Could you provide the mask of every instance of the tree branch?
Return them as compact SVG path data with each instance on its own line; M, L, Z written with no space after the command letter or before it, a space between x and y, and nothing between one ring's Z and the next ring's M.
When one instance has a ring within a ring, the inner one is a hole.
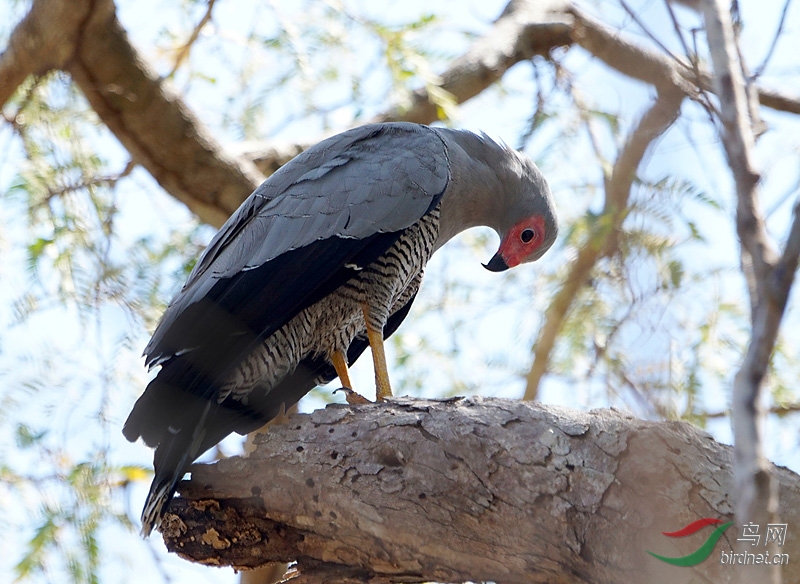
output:
M675 60L665 55L641 46L583 12L573 3L556 0L544 3L533 0L513 0L506 8L487 33L475 42L468 50L440 75L443 89L450 93L459 105L477 95L502 77L509 68L536 55L548 55L552 50L577 44L619 72L665 91L678 90L693 99L702 100L701 92L711 90L711 77L708 72ZM393 107L371 121L410 121L427 124L438 120L438 114L425 89L414 91L410 106L403 110ZM285 163L287 152L301 151L304 145L270 143L248 144L244 150L253 154L256 164L265 173ZM762 105L781 111L800 114L800 98L760 87L758 93Z
M441 88L453 96L457 103L462 103L477 95L501 78L512 65L532 58L536 55L546 55L555 48L570 44L570 27L565 9L569 6L567 0L511 0L486 34L474 42L466 52L441 74ZM376 121L407 121L428 124L439 119L435 103L424 88L414 92L410 106L403 109L393 108L377 117Z
M759 102L764 106L778 111L782 111L787 113L800 114L800 99L796 96L787 95L776 90L761 88L758 89Z
M207 0L206 11L198 23L193 29L189 37L185 43L178 48L173 66L167 77L172 78L181 66L190 55L192 47L199 37L202 30L211 19L216 0Z
M228 157L177 96L144 63L117 20L112 0L34 0L30 14L14 29L9 47L0 55L0 103L5 103L27 75L53 68L64 68L71 73L97 112L139 164L144 166L172 196L178 198L203 220L218 227L263 178L244 157ZM696 84L707 85L708 74L701 74L698 81L692 69L679 65L667 56L638 46L584 13L567 0L512 0L485 36L479 39L441 75L443 88L461 103L475 96L504 75L516 63L576 42L622 73L659 87L672 86L695 98L699 93ZM429 123L437 119L436 109L423 88L414 93L411 105L403 111L393 108L377 117L381 120L403 120ZM758 91L762 105L800 114L800 99L764 89ZM259 158L259 166L266 171L278 167L287 159L281 153L299 150L304 144L275 149L274 156Z
M185 203L201 220L219 227L264 178L248 160L230 158L185 105L150 68L132 45L117 18L112 0L34 0L31 10L14 30L9 48L0 55L0 103L5 103L27 74L57 68L68 71L86 96L93 109L131 154L136 163L143 165L168 193Z
M77 40L77 31L81 23L87 18L90 8L88 2L38 1L33 3L29 12L13 31L10 37L8 46L0 55L0 106L4 105L30 74L42 74L49 70L63 67L74 52Z
M548 368L555 341L580 290L589 281L591 272L598 260L612 254L617 247L619 231L626 215L631 189L638 167L650 145L672 125L679 113L683 95L672 87L666 86L629 136L617 158L610 177L606 180L603 216L594 223L585 242L570 265L561 287L546 310L545 319L534 347L534 360L526 377L525 400L534 400L538 394L539 385Z
M270 561L298 561L299 570L314 569L315 582L451 582L492 580L498 582L674 582L674 568L647 555L646 549L668 556L681 556L697 547L695 542L671 541L659 532L677 529L702 516L727 520L732 512L731 450L688 424L644 422L607 409L585 413L509 400L475 398L432 401L405 398L361 406L334 405L308 415L298 415L258 437L253 455L193 467L191 481L180 486L181 498L172 501L163 529L168 548L193 561L249 569ZM785 469L777 469L786 506L784 519L793 524L800 519L800 477ZM691 572L700 581L728 582L731 568L709 560ZM800 532L788 530L786 550L799 549ZM719 545L730 550L736 537L732 529ZM786 574L800 577L800 565L789 564Z
M800 199L795 204L792 223L789 232L783 254L777 264L774 272L775 278L773 283L776 288L776 295L779 299L786 294L787 297L784 302L788 300L789 293L798 268L798 260L800 256Z
M147 65L130 42L116 16L111 0L95 0L90 17L81 31L79 45L74 59L68 63L67 69L86 96L92 107L138 163L144 166L167 192L183 202L204 221L219 227L263 179L251 163L243 159L231 159L185 105Z
M769 240L764 219L759 206L759 174L755 166L753 150L755 139L749 112L752 108L745 90L744 66L740 59L729 11L716 0L705 0L702 6L715 75L714 83L720 102L719 115L722 125L722 140L735 182L737 198L737 231L741 244L742 266L749 283L752 329L751 338L742 364L734 379L732 410L736 458L737 500L737 518L741 521L776 522L778 502L775 480L770 474L768 461L764 453L763 438L764 413L761 397L763 385L797 267L797 259L800 252L800 207L796 207L793 222L784 252L779 258ZM771 573L772 582L780 582L781 574L776 568Z

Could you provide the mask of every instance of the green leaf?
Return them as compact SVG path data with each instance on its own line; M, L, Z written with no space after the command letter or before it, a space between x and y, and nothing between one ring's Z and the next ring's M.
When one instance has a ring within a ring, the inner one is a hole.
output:
M28 426L24 424L19 424L16 429L16 443L21 448L29 448L36 445L39 442L47 435L48 431L44 430L38 432L33 430Z

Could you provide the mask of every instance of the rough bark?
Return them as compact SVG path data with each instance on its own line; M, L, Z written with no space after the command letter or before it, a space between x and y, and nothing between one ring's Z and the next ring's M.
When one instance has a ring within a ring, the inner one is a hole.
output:
M168 548L193 561L249 569L273 561L297 561L301 576L293 582L452 582L491 580L497 582L728 582L737 567L719 564L720 550L730 551L742 531L730 527L709 560L691 569L672 566L650 557L646 549L666 556L683 556L697 549L711 531L678 540L665 537L659 532L676 530L703 516L730 521L733 513L732 450L687 423L640 421L610 409L584 413L518 401L476 398L433 401L406 398L360 406L335 405L308 415L297 415L258 438L252 455L193 467L192 480L180 486L181 497L172 502L162 531ZM783 551L790 555L800 553L800 535L791 527L800 521L800 476L778 467L784 520L790 525ZM800 566L791 563L784 568L787 581L798 581Z

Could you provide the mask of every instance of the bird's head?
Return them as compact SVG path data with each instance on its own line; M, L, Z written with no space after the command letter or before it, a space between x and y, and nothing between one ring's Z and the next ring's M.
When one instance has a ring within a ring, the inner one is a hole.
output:
M552 196L546 181L536 165L522 154L515 152L506 174L503 207L497 211L497 223L495 227L501 238L498 251L484 267L492 272L500 272L524 263L532 262L540 258L553 244L557 237L558 227Z
M498 251L484 267L491 271L497 272L538 259L552 246L557 236L558 227L553 199L544 176L527 156L505 145L494 141L486 135L461 130L437 129L447 143L452 178L442 201L438 247L463 230L479 225L491 227L499 234L501 241Z

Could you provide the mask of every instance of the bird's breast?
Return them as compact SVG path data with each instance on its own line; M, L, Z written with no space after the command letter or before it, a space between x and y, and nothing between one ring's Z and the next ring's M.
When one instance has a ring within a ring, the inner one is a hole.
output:
M381 256L361 270L341 287L307 310L315 314L315 328L319 333L314 351L318 355L328 355L334 350L346 351L355 336L365 332L363 307L367 306L371 327L382 330L391 315L405 305L419 289L424 268L431 256L438 231L439 209L436 208L404 231L393 245Z
M381 331L391 315L405 306L419 289L425 265L431 256L438 233L439 211L438 207L405 230L390 248L376 260L355 273L353 277L330 294L304 310L268 338L245 359L220 389L218 397L220 401L231 395L246 403L252 390L267 393L296 368L297 364L309 355L329 358L335 350L345 353L355 337L366 334L364 306L372 327Z

